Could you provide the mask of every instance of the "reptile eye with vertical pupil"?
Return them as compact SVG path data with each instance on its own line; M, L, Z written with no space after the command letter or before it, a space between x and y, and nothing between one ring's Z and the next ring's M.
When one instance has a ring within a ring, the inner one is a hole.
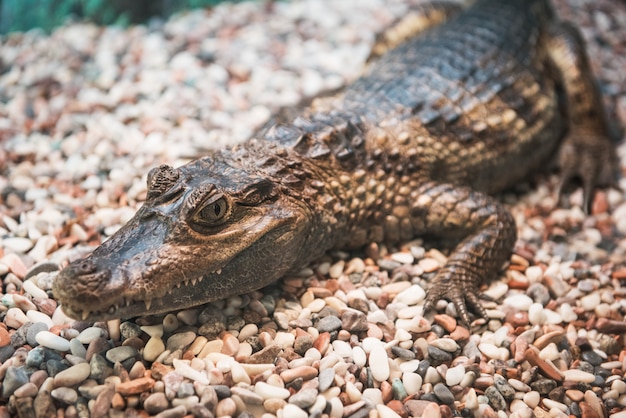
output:
M229 211L229 206L227 200L222 196L220 196L207 202L202 209L201 209L196 213L195 220L199 223L207 225L216 225L222 222L226 217Z

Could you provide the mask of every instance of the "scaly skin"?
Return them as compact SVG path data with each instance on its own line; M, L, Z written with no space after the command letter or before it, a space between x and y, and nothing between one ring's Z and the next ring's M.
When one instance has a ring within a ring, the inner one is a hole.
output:
M405 41L371 64L364 75L342 93L313 103L299 115L272 126L247 143L192 162L177 169L165 165L150 171L147 201L131 221L84 260L73 262L58 275L53 291L70 317L99 320L165 312L255 290L302 266L333 248L355 248L373 241L395 243L424 233L458 241L445 266L437 273L424 305L427 311L441 297L453 301L463 322L471 321L467 306L485 316L477 294L480 285L494 276L509 257L516 238L515 222L503 205L486 194L509 187L546 164L565 137L562 156L565 178L582 177L587 206L591 200L593 188L610 174L613 151L600 97L594 85L584 50L574 29L557 21L543 0L482 0L441 26Z

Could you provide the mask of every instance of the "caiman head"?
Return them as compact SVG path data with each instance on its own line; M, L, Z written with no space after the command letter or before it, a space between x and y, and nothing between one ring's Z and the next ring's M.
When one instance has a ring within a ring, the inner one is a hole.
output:
M148 177L147 200L130 221L86 258L72 262L58 275L52 290L68 316L85 320L103 320L153 314L189 307L236 294L246 293L268 284L290 270L299 259L307 233L308 215L303 203L281 192L274 180L233 167L222 160L208 157L175 169L166 165L152 169Z

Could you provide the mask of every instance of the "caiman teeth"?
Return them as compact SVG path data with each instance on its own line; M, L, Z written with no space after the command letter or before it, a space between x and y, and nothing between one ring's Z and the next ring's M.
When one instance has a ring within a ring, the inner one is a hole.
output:
M88 317L89 315L89 311L85 310L83 310L81 316L82 316L82 320L85 321Z
M192 285L195 286L197 282L197 279L192 279L191 282Z
M218 269L215 273L219 275L220 275L222 271L221 267L220 269Z
M144 300L145 305L147 310L150 310L151 305L152 301L153 300Z

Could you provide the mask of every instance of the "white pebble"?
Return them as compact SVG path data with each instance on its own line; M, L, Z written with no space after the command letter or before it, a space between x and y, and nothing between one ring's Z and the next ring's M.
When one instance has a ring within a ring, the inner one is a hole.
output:
M465 368L463 364L458 365L448 369L445 376L446 381L446 385L451 387L455 385L460 384L465 375Z
M210 382L207 376L204 372L193 369L186 361L177 359L173 359L173 364L175 371L182 376L187 378L193 381L203 385L208 385Z
M48 299L48 296L46 292L38 287L31 279L24 281L22 286L23 286L24 291L30 294L33 298L38 299Z
M440 338L432 341L430 343L431 346L435 347L447 352L455 352L459 348L457 342L450 338Z
M531 391L524 394L523 397L524 402L531 408L535 408L538 406L541 399L539 392L535 391Z
M482 343L478 345L478 349L487 357L491 359L497 359L505 361L509 359L509 351L505 348L496 346L492 344L486 343Z
M538 303L532 303L528 310L528 316L529 322L533 325L541 325L545 324L547 320L547 316L544 311L545 310L542 304Z
M80 332L77 338L82 344L89 344L94 340L103 336L104 329L97 327L89 327Z
M383 404L380 404L376 405L376 409L379 418L402 418L398 414L388 407Z
M10 237L2 240L2 246L7 249L11 250L12 252L19 253L25 253L32 248L34 244L29 238L17 237Z
M51 318L47 315L39 311L33 310L29 310L26 314L27 317L31 322L36 323L38 322L45 323L48 327L49 328L53 327L53 323Z
M402 264L412 264L414 261L414 256L409 252L396 252L391 255L391 259Z
M254 391L259 395L265 399L286 399L291 395L288 389L277 387L261 381L258 381L254 387Z
M510 306L520 311L527 311L533 303L533 300L529 296L522 294L517 294L508 297L504 299L503 304L507 306Z
M421 388L423 381L422 377L419 374L411 372L412 373L403 373L402 377L402 381L405 388L408 394L414 394L418 392Z
M26 323L30 321L24 312L18 308L14 307L8 309L6 313L5 319L5 323L8 327L12 328L17 329L24 325Z
M63 338L48 331L43 331L36 334L35 339L41 346L60 351L64 352L70 350L70 342Z
M507 284L501 281L494 281L490 287L484 292L484 294L494 300L498 300L504 296L508 292L509 288Z
M332 341L332 345L334 352L344 359L352 359L353 353L353 349L350 345L350 344L344 341L338 340Z
M282 417L297 418L308 418L308 413L303 410L297 406L293 404L288 403L283 409L282 411L283 413ZM332 413L331 416L333 416Z
M426 294L423 288L417 285L413 285L399 293L394 300L394 303L403 303L409 306L415 305L425 299Z
M580 304L582 308L586 311L593 311L601 302L600 296L599 293L593 293L580 298Z
M531 266L526 269L525 274L529 281L532 283L540 282L543 276L543 271L541 267L539 266Z
M385 381L389 378L390 372L389 364L388 360L388 356L385 350L382 345L376 345L371 351L369 357L369 365L372 372L372 376L379 382Z
M356 346L352 348L352 357L355 364L356 365L361 368L365 366L367 357L365 352L362 347Z
M595 375L578 369L571 369L563 372L564 380L568 381L577 382L588 383L592 383L595 379Z
M368 401L373 405L381 404L383 403L382 394L381 390L377 388L368 388L363 391L361 398L364 400Z

